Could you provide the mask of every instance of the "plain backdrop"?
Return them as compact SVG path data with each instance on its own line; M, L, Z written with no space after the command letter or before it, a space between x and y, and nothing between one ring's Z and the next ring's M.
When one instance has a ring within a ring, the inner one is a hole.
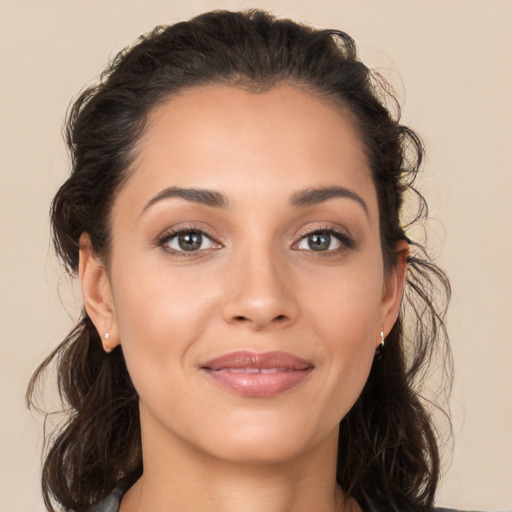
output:
M0 0L0 316L1 322L0 385L0 512L34 512L43 510L39 487L40 450L42 443L42 417L26 412L23 396L28 379L39 362L67 333L80 306L79 293L57 264L49 243L48 206L69 167L60 129L69 102L85 84L91 84L115 53L151 27L186 19L205 10L259 7L321 27L342 28L356 39L366 61L392 81L403 104L403 121L419 132L427 146L428 155L421 189L427 196L433 217L431 242L439 262L451 277L454 293L448 321L455 358L456 374L452 405L455 438L451 467L447 467L437 502L455 507L485 510L512 510L512 167L511 162L512 76L512 2L508 0L375 0L287 1L63 0Z

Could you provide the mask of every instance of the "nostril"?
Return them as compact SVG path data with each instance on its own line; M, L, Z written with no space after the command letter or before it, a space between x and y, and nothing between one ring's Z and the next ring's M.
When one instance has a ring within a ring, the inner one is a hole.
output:
M233 317L233 320L237 322L251 322L251 319L246 316L242 315L238 315ZM280 314L272 319L273 322L283 323L288 318L285 314Z

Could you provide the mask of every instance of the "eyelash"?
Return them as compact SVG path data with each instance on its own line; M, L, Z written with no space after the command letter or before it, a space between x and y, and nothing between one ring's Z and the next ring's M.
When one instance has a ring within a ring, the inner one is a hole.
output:
M354 248L355 244L354 240L345 233L336 229L331 226L319 226L301 235L299 241L293 245L296 245L309 236L315 234L326 234L332 236L340 242L341 246L338 248L325 251L318 251L308 250L311 252L320 257L326 257L338 255Z
M215 244L222 245L215 238L205 231L194 226L184 226L164 233L157 241L155 245L162 248L166 252L174 256L187 258L196 256L199 253L209 249L202 249L195 251L175 250L165 245L178 236L184 234L199 234L209 239ZM320 226L301 234L299 240L293 244L295 246L308 237L315 234L325 234L330 235L337 239L341 245L339 248L323 251L317 251L311 250L307 251L315 254L315 255L327 257L345 252L355 247L355 242L347 234L336 229L331 226ZM305 249L295 249L297 250L306 251Z
M180 235L187 234L199 234L211 240L216 244L220 245L220 243L213 237L205 231L194 226L184 226L167 232L162 235L157 241L156 245L162 248L166 252L174 256L187 258L196 256L200 252L206 249L195 251L180 251L172 249L168 246L166 246L170 241Z

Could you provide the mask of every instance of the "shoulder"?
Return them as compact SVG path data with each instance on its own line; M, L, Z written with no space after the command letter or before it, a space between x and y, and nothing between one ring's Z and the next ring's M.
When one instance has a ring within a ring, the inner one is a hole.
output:
M89 508L87 512L118 512L119 510L121 499L124 493L120 489L116 488L113 492L100 502L90 508Z
M455 509L440 507L436 507L434 510L434 512L479 512L477 511L471 511L465 510Z
M126 492L137 479L138 475L133 476L128 476L122 479L108 496L107 496L101 501L89 508L86 512L119 512L121 501Z

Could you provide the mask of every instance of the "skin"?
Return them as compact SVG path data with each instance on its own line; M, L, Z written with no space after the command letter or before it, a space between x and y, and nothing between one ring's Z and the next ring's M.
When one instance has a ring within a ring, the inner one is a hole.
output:
M335 483L338 424L359 396L368 376L382 331L389 333L399 313L408 247L400 244L396 268L385 275L380 245L377 195L358 135L341 109L303 90L285 85L258 94L227 86L203 87L186 91L157 107L151 114L129 178L117 196L111 214L112 244L108 265L95 255L86 233L81 238L80 271L85 306L100 335L111 334L103 344L107 351L121 343L129 371L140 398L144 475L124 497L120 511L267 511L282 512L360 510L354 500L345 500ZM271 397L246 397L220 387L201 371L201 363L235 350L284 351L311 362L315 369L297 386ZM213 207L177 197L154 200L167 187L198 188L221 192L230 203L226 208ZM308 189L336 186L348 189L365 203L350 197L335 197L301 208L289 204L293 195ZM177 238L161 241L173 228L197 228L208 233L198 251L171 252L180 249ZM327 249L313 251L309 231L333 228L352 241L347 244L331 236Z

